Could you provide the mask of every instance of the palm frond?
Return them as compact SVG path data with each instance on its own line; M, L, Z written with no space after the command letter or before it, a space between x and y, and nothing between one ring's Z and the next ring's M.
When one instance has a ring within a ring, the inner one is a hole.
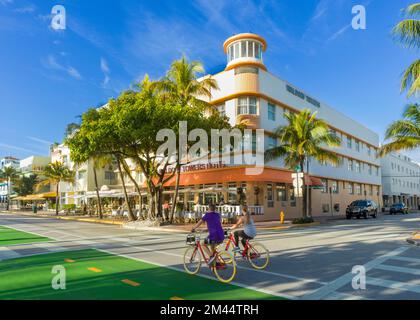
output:
M392 32L395 38L403 45L408 48L420 48L420 20L414 19L407 19L398 23L394 28Z

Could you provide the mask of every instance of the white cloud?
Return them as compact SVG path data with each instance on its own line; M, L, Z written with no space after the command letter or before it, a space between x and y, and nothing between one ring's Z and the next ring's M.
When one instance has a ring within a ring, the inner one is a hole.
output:
M83 79L80 73L77 69L72 66L65 66L59 63L54 56L50 54L51 55L48 55L46 60L42 61L45 68L58 71L65 72L69 75L75 79L79 80Z
M31 136L27 136L27 138L33 141L38 142L42 144L50 145L53 144L51 141L49 141L35 137Z
M35 7L34 5L28 5L28 6L17 8L13 10L14 12L18 13L22 13L22 14L26 13L30 13L34 12L36 8Z
M101 57L100 62L100 67L102 71L104 74L104 79L102 85L104 86L108 84L110 80L110 79L109 75L110 71L107 61L105 59Z
M336 39L345 33L351 26L351 24L348 24L341 28L336 32L327 40L328 42L332 41Z
M39 154L39 151L37 151L30 149L13 145L8 144L0 142L0 148L2 148L12 150L21 151L30 154Z
M4 6L8 6L6 5L13 3L13 0L0 0L0 4Z

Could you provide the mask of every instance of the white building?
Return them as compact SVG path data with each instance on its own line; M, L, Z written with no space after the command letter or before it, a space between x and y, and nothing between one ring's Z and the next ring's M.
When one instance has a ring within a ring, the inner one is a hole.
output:
M0 180L0 206L4 206L5 203L7 203L7 198L9 193L8 188L12 189L13 187L11 182L9 187L9 183L6 180ZM12 167L16 169L19 169L19 159L16 158L11 156L7 156L1 159L0 160L0 170L7 167ZM12 192L14 191L10 190L10 194L14 193Z
M60 193L60 204L74 204L79 205L85 200L89 193L94 193L95 187L93 160L90 160L86 163L79 165L75 165L75 163L71 161L70 150L68 146L64 144L51 147L51 162L60 162L76 172L74 183L61 182L59 187ZM115 169L112 164L96 169L98 185L99 189L108 189L108 185L115 185L117 182L117 176L113 169ZM55 187L53 185L50 191L55 191Z
M385 207L388 207L395 203L399 203L404 202L409 207L413 209L419 209L420 203L420 165L401 153L391 153L381 159L382 173L383 201Z
M333 150L343 160L341 165L337 167L322 164L312 160L309 169L312 185L324 184L322 190L311 189L311 213L315 216L343 215L348 204L355 199L370 199L381 205L381 178L380 161L375 157L379 146L379 138L376 133L306 92L269 72L263 60L263 54L267 48L266 40L255 34L245 33L232 36L224 42L223 49L227 56L227 65L224 71L210 76L217 81L220 90L213 90L210 102L229 118L232 125L246 119L249 127L254 129L261 128L265 130L265 147L274 146L277 142L270 136L278 126L286 123L282 115L286 112L298 112L306 107L317 112L317 116L327 121L332 129L342 140L342 146ZM205 204L211 201L217 201L222 197L224 202L237 203L237 188L242 188L246 194L247 204L263 206L264 215L258 219L267 220L278 219L279 213L284 210L287 218L301 217L301 200L297 201L292 184L291 172L280 159L266 164L263 173L257 176L246 176L244 166L204 169L194 168L181 175L181 187L195 191L196 195L187 194L182 198Z

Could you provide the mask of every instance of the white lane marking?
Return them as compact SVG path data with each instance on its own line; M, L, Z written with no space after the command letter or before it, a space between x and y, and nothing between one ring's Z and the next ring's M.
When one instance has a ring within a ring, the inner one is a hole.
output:
M303 299L308 300L317 300L322 299L327 296L331 293L339 289L349 283L350 283L354 276L350 271L335 280L320 288L316 290L311 293L304 296ZM409 246L403 246L385 254L363 265L365 268L366 272L388 260L390 257L398 255L404 252L410 248Z
M345 293L338 292L334 292L323 299L328 300L372 300L358 295L353 295Z
M6 247L0 247L0 261L8 259L11 259L16 258L21 256L20 254Z
M7 228L14 229L22 232L29 233L42 237L47 238L45 237L50 238L54 240L58 240L52 237L43 235L36 232L31 231L27 231L23 229L16 227L13 225L14 226L4 225L0 225L3 226Z
M379 269L381 270L397 272L402 273L417 275L420 275L420 270L418 269L403 267L394 266L390 265L386 265L382 264L375 267L375 269Z
M394 281L388 280L369 277L367 277L367 284L370 285L379 286L384 287L389 289L390 288L400 290L408 291L416 293L420 293L420 285L416 285L408 283Z
M395 256L390 258L393 260L397 260L407 262L419 263L420 265L420 259L408 257L402 256Z
M45 243L40 242L36 243L32 243L31 245L35 247L44 249L49 251L50 252L59 252L67 250L67 248L59 246L57 244L49 242Z
M181 268L174 267L158 263L143 259L141 259L127 255L118 253L114 253L114 252L102 249L96 249L105 253L106 253L123 257L129 259L137 261L144 262L173 270L178 272L182 272L185 273L185 271ZM291 300L295 300L298 298L285 294L279 293L266 289L261 288L240 283L236 282L237 281L232 281L230 284L238 286L243 288L250 289L274 296L283 297ZM219 281L213 277L203 274L197 274L197 276L201 277L215 281Z

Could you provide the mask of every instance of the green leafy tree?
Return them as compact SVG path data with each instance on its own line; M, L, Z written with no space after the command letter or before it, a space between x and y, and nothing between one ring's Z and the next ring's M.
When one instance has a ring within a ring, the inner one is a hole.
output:
M7 184L7 210L9 210L10 206L10 199L12 184L18 177L18 173L16 169L14 167L8 166L9 167L4 167L0 172L0 177L6 180Z
M305 164L307 174L311 157L319 162L335 164L340 164L340 157L335 153L326 148L336 147L340 146L341 141L335 134L331 132L327 123L323 120L316 118L316 112L312 113L309 109L305 109L297 113L286 112L284 116L287 121L287 125L279 126L274 132L274 137L278 139L280 145L266 150L265 155L266 162L280 158L284 159L285 166L292 169L299 165L303 173L305 173ZM304 217L308 216L307 206L309 193L306 187L305 179L303 179L303 213Z
M385 134L385 140L391 140L390 142L382 146L379 153L379 156L383 156L391 152L403 150L410 150L415 149L420 147L420 104L409 104L406 108L403 114L404 119L396 121L389 126Z
M209 113L214 114L213 106L203 99L211 99L213 90L219 89L217 82L214 78L208 77L198 80L199 76L205 73L203 65L198 61L189 62L184 55L182 58L173 62L165 77L159 81L152 83L151 88L159 93L165 99L176 105L183 107L193 107L201 109L205 111L213 111ZM177 158L176 165L176 180L170 221L172 223L177 203L181 169L181 159Z
M37 182L36 188L39 189L44 186L49 185L55 185L56 191L56 215L58 215L59 207L60 183L63 182L74 183L75 177L75 172L67 167L61 162L56 161L48 164L45 168L40 174L46 178L38 183Z
M16 179L14 183L13 190L20 196L25 196L33 193L36 185L38 181L38 177L36 174L32 174L28 176L23 175Z
M420 19L418 19L420 12L420 3L415 3L406 8L405 12L408 17L396 25L392 31L395 36L402 44L408 48L413 48L418 50L420 47ZM406 69L402 76L401 89L403 91L408 91L408 96L417 95L420 91L420 60L417 59Z

